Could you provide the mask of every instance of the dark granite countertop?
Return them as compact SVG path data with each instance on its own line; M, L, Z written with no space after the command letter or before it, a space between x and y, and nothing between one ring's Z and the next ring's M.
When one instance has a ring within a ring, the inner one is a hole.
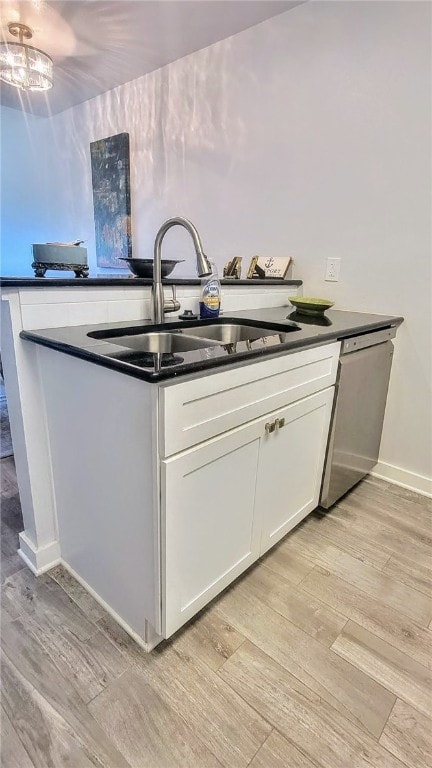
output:
M126 285L139 286L152 286L152 278L138 278L128 274L121 276L111 276L80 278L63 277L65 278L53 277L36 278L30 277L0 277L0 287L29 287L33 288L68 287L77 287L122 286ZM220 283L224 286L257 285L302 286L302 280L260 279L222 279ZM200 278L165 278L161 281L166 285L186 286L191 285L200 285Z
M127 335L132 336L152 329L152 321L135 321L28 331L21 331L22 338L143 380L155 382L206 371L223 366L236 366L247 361L253 362L268 356L274 356L384 328L396 327L403 322L403 318L391 316L336 310L330 310L320 319L299 314L289 306L282 307L226 313L220 317L226 322L248 320L257 325L264 323L273 325L266 337L252 342L239 341L233 354L233 345L217 345L160 356L140 352L122 344L115 330L126 329ZM164 322L164 330L168 331L179 326L186 331L192 332L193 323L171 320ZM109 334L116 335L116 342L110 342ZM298 328L291 331L292 321L298 324Z

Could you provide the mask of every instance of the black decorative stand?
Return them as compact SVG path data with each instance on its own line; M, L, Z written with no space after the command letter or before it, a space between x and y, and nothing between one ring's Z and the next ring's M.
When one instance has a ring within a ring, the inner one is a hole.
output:
M35 277L44 278L47 270L52 270L73 271L76 278L87 278L89 274L89 268L87 264L76 264L56 263L50 262L34 261L31 265L35 273Z

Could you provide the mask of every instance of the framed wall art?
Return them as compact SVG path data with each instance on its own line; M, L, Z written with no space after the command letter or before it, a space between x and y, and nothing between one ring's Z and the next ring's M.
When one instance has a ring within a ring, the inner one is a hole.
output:
M95 232L97 266L102 267L124 269L125 264L118 259L132 257L130 186L130 164L129 133L122 133L90 143Z

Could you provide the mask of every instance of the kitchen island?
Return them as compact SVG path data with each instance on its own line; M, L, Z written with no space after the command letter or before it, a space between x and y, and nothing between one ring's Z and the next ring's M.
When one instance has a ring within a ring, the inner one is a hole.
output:
M137 322L150 318L150 300L151 280L116 275L81 279L65 277L0 277L1 297L1 350L16 469L25 530L20 535L20 555L35 574L39 574L51 567L60 557L55 502L45 415L44 396L39 373L36 348L20 339L20 331L62 326L72 328L86 324ZM274 281L246 280L225 280L223 284L223 305L225 309L249 310L253 308L279 306L301 290L301 280ZM170 298L175 290L183 310L198 308L199 279L169 279L163 280L166 297Z
M149 359L131 361L128 346L153 329L149 321L22 331L23 346L37 348L37 361L44 401L59 538L61 561L147 651L174 632L286 534L318 504L341 340L374 330L396 328L403 318L334 311L317 321L299 317L288 305L224 313L223 323L268 326L268 335L236 345L206 345L174 356L167 366L149 365ZM167 321L162 330L175 329L179 322ZM186 335L194 333L190 323Z

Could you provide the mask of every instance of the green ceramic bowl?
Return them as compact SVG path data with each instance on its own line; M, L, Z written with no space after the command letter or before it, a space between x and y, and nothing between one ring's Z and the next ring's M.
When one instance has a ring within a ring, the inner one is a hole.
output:
M325 311L333 306L335 302L324 299L312 297L313 298L305 297L290 297L289 300L292 305L296 307L297 312L309 315L322 315Z

